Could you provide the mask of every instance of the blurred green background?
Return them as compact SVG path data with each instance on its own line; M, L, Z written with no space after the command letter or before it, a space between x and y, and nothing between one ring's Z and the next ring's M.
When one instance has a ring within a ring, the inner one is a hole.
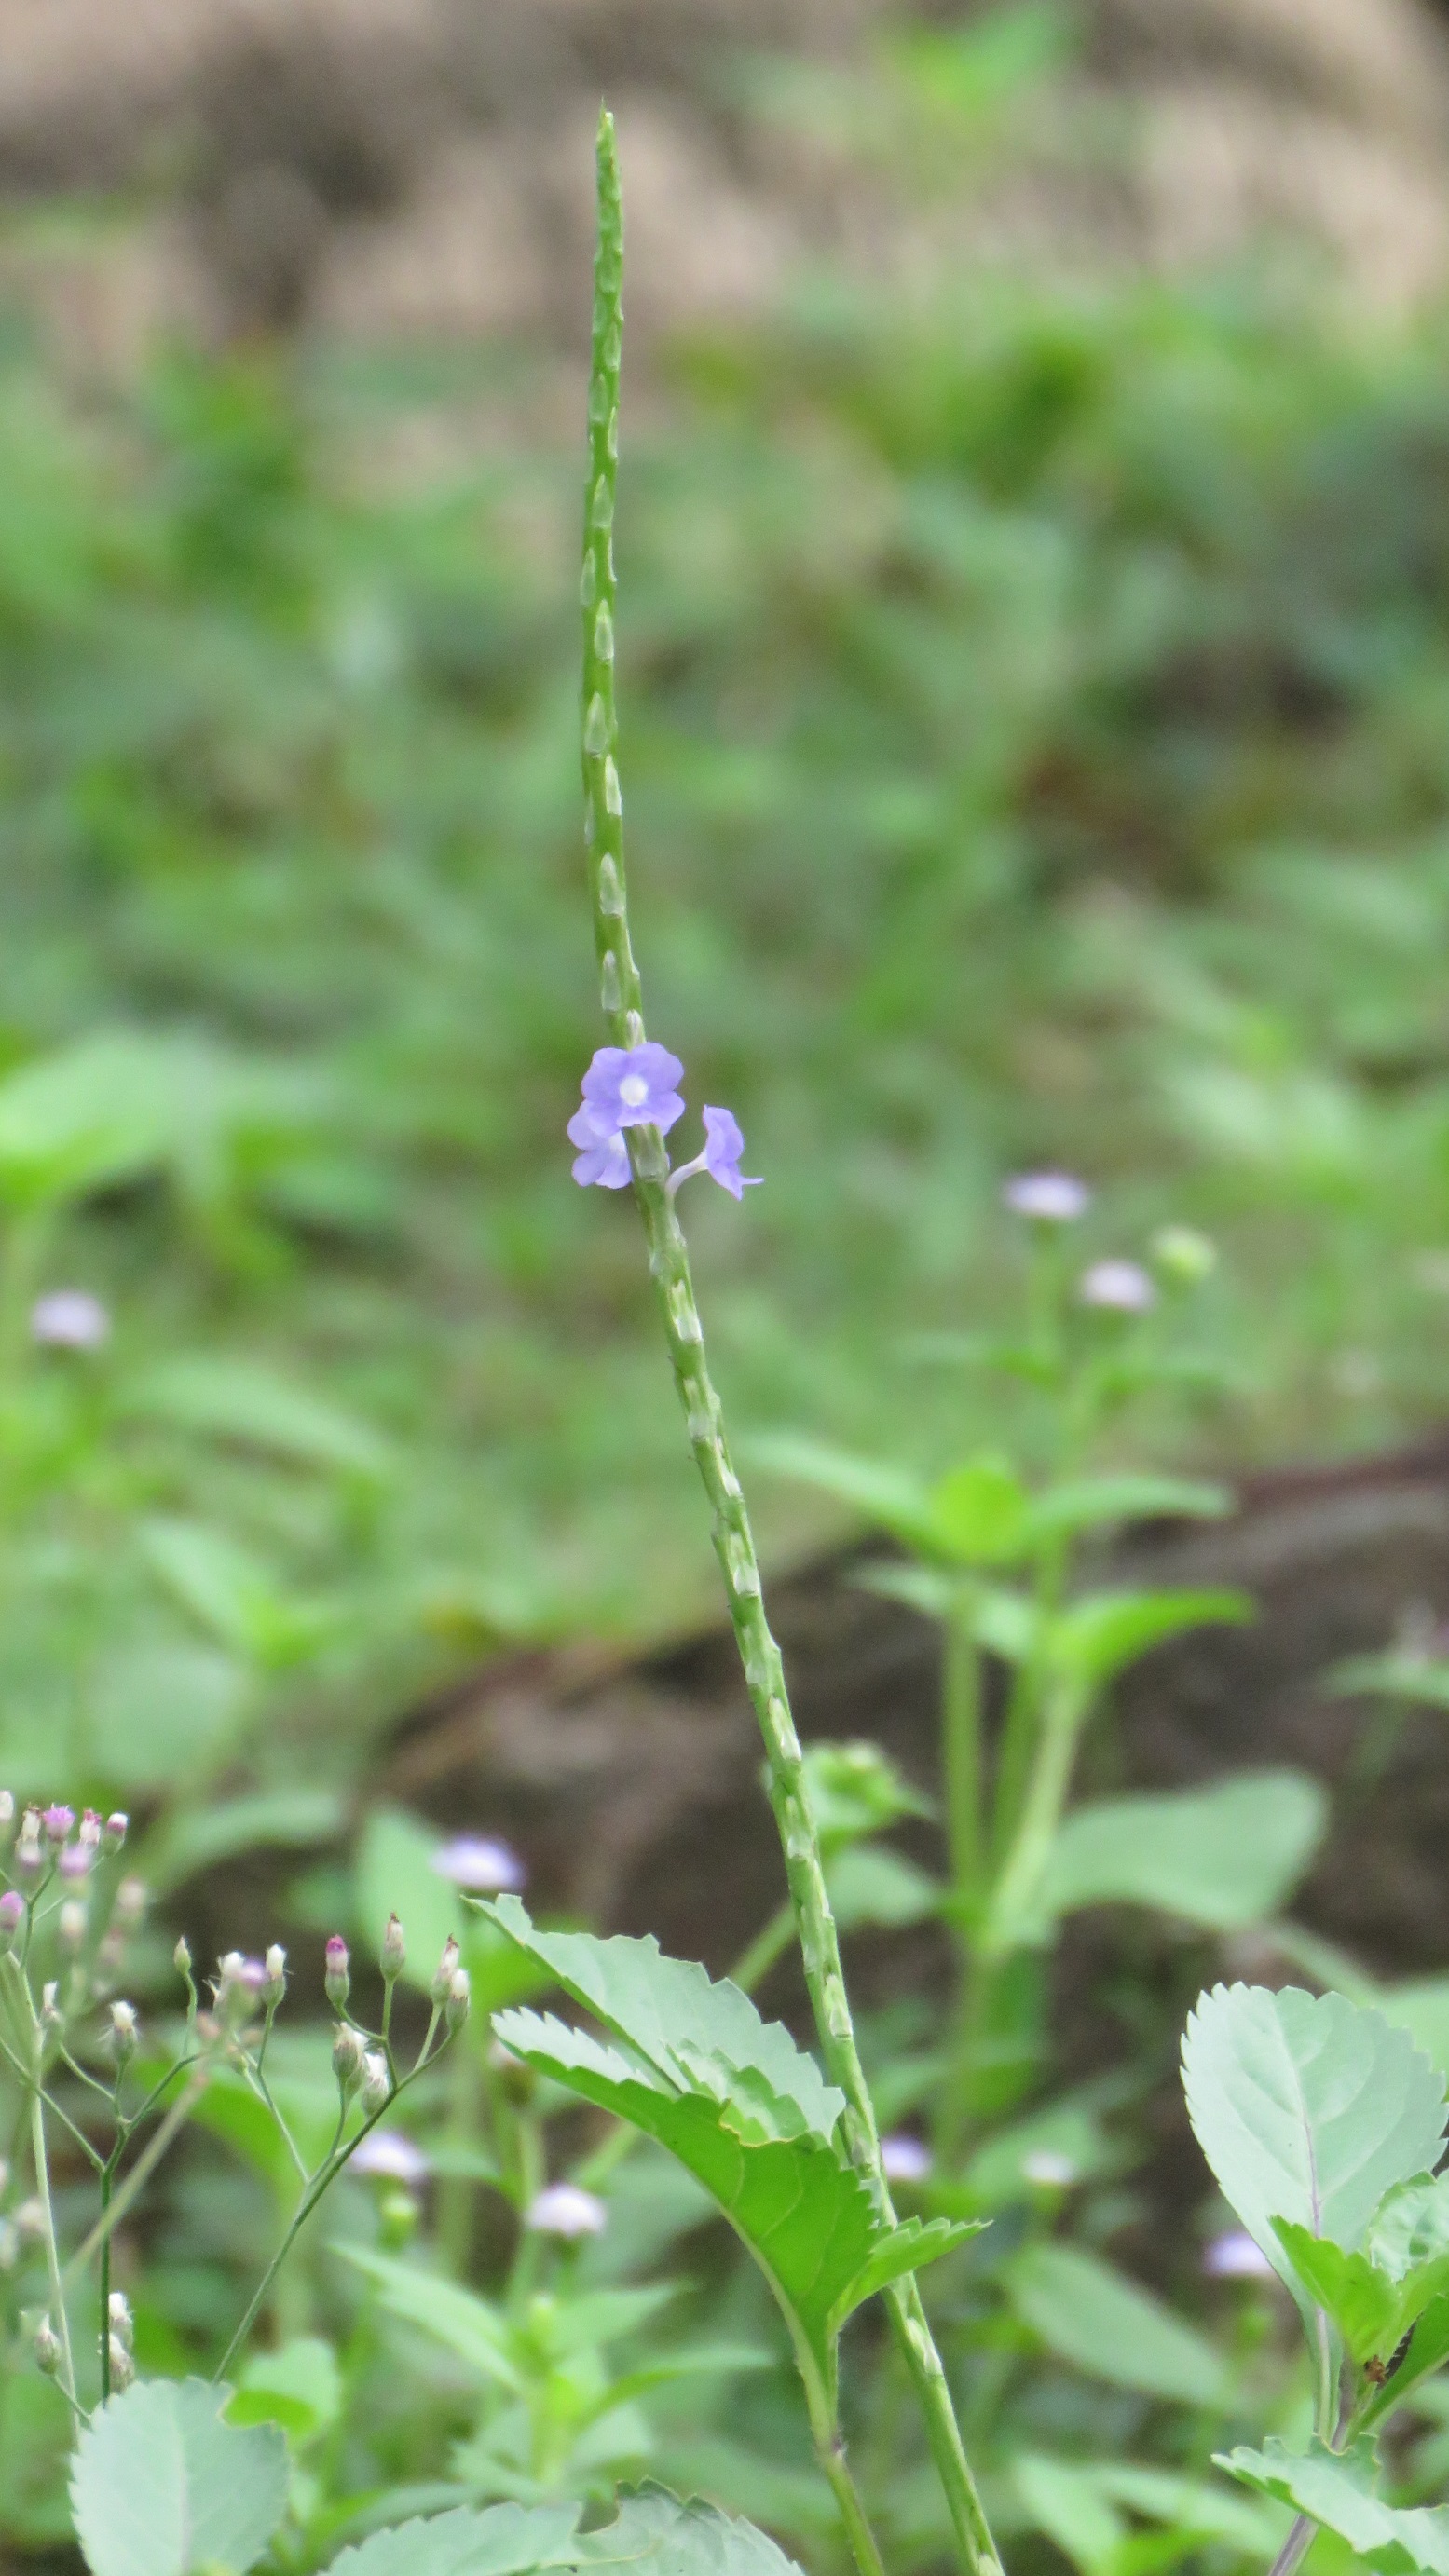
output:
M730 1102L768 1185L740 1206L701 1192L689 1219L724 1394L742 1435L786 1426L939 1465L992 1426L987 1384L922 1360L919 1338L999 1323L1020 1282L999 1183L1040 1161L1080 1170L1098 1193L1084 1253L1135 1252L1163 1220L1202 1225L1224 1252L1205 1302L1204 1366L1157 1425L1161 1451L1230 1467L1389 1443L1437 1419L1449 1390L1449 317L1354 309L1302 267L1246 258L1197 272L1064 277L948 262L914 298L819 264L761 317L664 335L639 365L618 525L624 759L634 915L654 1031L686 1059L690 1099ZM132 1797L256 1785L306 1840L381 1728L432 1683L518 1638L675 1632L709 1603L709 1558L628 1204L571 1187L563 1128L598 1030L582 872L575 736L578 439L542 356L512 339L444 350L255 334L204 356L164 338L125 380L76 380L17 302L0 372L0 1512L0 1774L15 1790ZM1056 54L974 31L891 59L949 148L1041 95ZM114 1327L94 1353L36 1347L31 1301L61 1286L99 1295ZM777 1562L827 1534L797 1495L762 1486L759 1513Z

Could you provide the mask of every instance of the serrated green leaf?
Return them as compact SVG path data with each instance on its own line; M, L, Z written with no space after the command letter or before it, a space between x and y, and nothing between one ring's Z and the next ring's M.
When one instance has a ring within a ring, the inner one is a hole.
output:
M927 2222L915 2218L901 2223L880 2241L862 2269L837 2303L835 2322L837 2329L857 2307L896 2281L934 2261L981 2231L988 2222L980 2220L965 2221L937 2218Z
M1307 1864L1327 1822L1327 1799L1319 1784L1294 1771L1276 1771L1234 1778L1208 1788L1163 1796L1134 1796L1085 1804L1069 1814L1052 1847L1040 1895L1041 1926L1079 1906L1108 1902L1144 1904L1208 1928L1231 1929L1261 1921L1277 1911Z
M1449 2171L1437 2176L1400 2185L1389 2192L1377 2210L1368 2230L1367 2246L1374 2263L1398 2281L1449 2252Z
M1088 2375L1147 2393L1199 2405L1222 2404L1229 2390L1225 2367L1216 2349L1151 2294L1084 2249L1057 2243L1044 2243L1027 2248L1008 2268L1007 2287L1014 2308L1051 2350Z
M376 2534L335 2560L327 2576L545 2576L545 2571L635 2567L641 2576L800 2576L794 2564L763 2532L699 2500L684 2502L654 2485L621 2497L615 2521L600 2529L580 2534L577 2506L526 2508L512 2503L457 2511Z
M1449 2295L1442 2294L1430 2300L1412 2330L1408 2349L1395 2373L1374 2396L1363 2417L1363 2429L1371 2431L1420 2383L1449 2360Z
M1051 1624L1047 1646L1055 1669L1084 1688L1097 1689L1156 1646L1184 1632L1210 1624L1244 1624L1256 1615L1251 1597L1239 1592L1216 1589L1105 1592L1087 1595L1069 1604Z
M201 2576L201 2571L224 2568L241 2576L262 2556L286 2509L289 2474L285 2441L276 2427L236 2428L222 2417L232 2391L195 2380L139 2383L101 2408L79 2437L70 2490L76 2530L92 2576Z
M516 1898L507 1896L477 1906L526 1956L547 1967L569 1995L605 2024L608 2040L528 2010L495 2015L496 2036L513 2054L662 2143L707 2187L765 2271L798 2339L827 2384L833 2381L835 2342L844 2319L870 2292L871 2264L890 2249L891 2279L960 2239L892 2230L844 2153L838 2136L843 2100L779 2025L765 2024L747 1998L726 1981L716 1984L696 1964L663 1958L655 1941L540 1932Z
M1147 1474L1124 1474L1071 1481L1052 1487L1032 1500L1030 1515L1031 1543L1097 1528L1169 1517L1207 1519L1225 1517L1234 1508L1232 1495L1226 1488L1191 1480Z
M1341 2334L1351 2358L1359 2364L1372 2356L1388 2359L1404 2330L1399 2285L1361 2253L1349 2253L1301 2226L1279 2219L1276 2231L1299 2279L1314 2304L1324 2309Z
M1361 2439L1340 2456L1316 2439L1306 2453L1290 2453L1280 2441L1270 2438L1259 2451L1241 2448L1217 2457L1217 2464L1246 2485L1286 2503L1337 2535L1382 2576L1408 2576L1408 2571L1422 2571L1422 2576L1449 2576L1449 2511L1444 2508L1395 2509L1377 2494L1377 2466L1372 2441Z
M1183 2043L1183 2080L1194 2133L1227 2201L1297 2297L1303 2297L1273 2222L1281 2218L1356 2252L1386 2192L1436 2165L1444 2142L1444 2083L1404 2033L1340 1996L1235 1985L1203 1995L1189 2020Z

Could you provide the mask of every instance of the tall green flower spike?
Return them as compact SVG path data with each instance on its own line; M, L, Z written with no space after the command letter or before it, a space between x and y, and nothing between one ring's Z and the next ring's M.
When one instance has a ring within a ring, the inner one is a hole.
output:
M685 1241L667 1187L668 1165L659 1129L644 1124L625 1131L636 1194L688 1435L713 1513L713 1537L746 1680L767 1753L769 1794L779 1833L809 1994L827 2070L845 2100L842 2129L848 2153L881 2222L894 2223L874 2114L857 2047L801 1754L777 1646L766 1619L759 1568L740 1482L731 1463L719 1401L710 1377ZM616 493L622 341L622 211L614 123L605 110L597 133L598 229L589 404L589 458L581 596L583 623L582 741L588 865L602 1006L613 1044L632 1049L646 1044L641 985L628 925L615 689L616 580L612 538ZM961 2439L943 2366L914 2280L893 2281L884 2291L891 2323L917 2394L964 2566L975 2576L1000 2576L1000 2564ZM857 2502L835 2486L862 2567L880 2563Z

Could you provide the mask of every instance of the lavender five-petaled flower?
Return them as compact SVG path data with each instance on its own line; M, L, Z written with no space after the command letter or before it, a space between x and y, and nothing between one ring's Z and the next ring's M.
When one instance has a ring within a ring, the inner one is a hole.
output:
M702 1114L707 1140L701 1154L672 1173L667 1186L672 1197L684 1180L701 1171L705 1172L740 1201L745 1187L760 1185L759 1176L742 1176L740 1162L744 1149L744 1136L732 1113L724 1107L705 1105Z
M599 1186L611 1189L627 1188L633 1176L622 1130L602 1128L586 1103L570 1119L566 1131L570 1141L580 1148L572 1167L572 1176L580 1186Z
M596 1050L581 1085L584 1104L601 1134L615 1132L631 1126L653 1125L665 1134L683 1113L685 1102L676 1087L683 1074L683 1063L660 1043L650 1041L633 1048L604 1047Z

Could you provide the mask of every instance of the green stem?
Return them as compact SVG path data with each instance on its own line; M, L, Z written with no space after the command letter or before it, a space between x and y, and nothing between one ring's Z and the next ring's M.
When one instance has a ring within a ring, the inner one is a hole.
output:
M998 1958L1021 1946L1021 1936L1063 1814L1086 1708L1077 1689L1061 1687L1046 1708L1016 1835L1002 1868L992 1900L985 1947Z
M944 1765L948 1843L958 1941L969 1949L971 1929L981 1913L983 1864L980 1654L974 1627L974 1605L968 1597L955 1604L945 1626L943 1692Z
M845 2096L844 2133L849 2153L884 2220L894 2219L874 2114L858 2052L801 1754L777 1646L764 1612L760 1571L740 1483L731 1461L719 1401L709 1375L685 1241L666 1187L668 1163L656 1128L628 1130L635 1191L688 1436L713 1512L713 1540L748 1689L765 1744L768 1782L812 2007L829 2074ZM589 878L602 1004L612 1041L630 1048L645 1042L642 994L627 921L614 681L616 584L613 551L622 332L622 217L613 119L604 112L598 134L598 235L589 412L589 467L583 576L583 767ZM885 2293L889 2315L913 2381L964 2562L975 2576L1000 2566L956 2423L946 2376L913 2278Z
M74 2413L79 2408L70 2335L49 2180L43 2099L38 2083L33 2086L31 2101L31 2134L37 2198L42 2213L44 2241L54 2325L60 2344L60 2383Z
M777 1909L745 1949L729 1972L730 1981L747 1994L751 1994L793 1943L796 1931L795 1915L790 1904L786 1903Z
M68 2278L80 2272L104 2244L131 2207L189 2115L192 2105L205 2087L208 2075L201 2073L178 2097L90 2232L65 2269Z
M111 2262L112 2238L108 2228L101 2242L99 2272L99 2362L101 2403L106 2404L111 2394L110 2323ZM103 2221L109 2208L114 2171L113 2164L108 2162L101 2174L99 2187L101 2211Z

